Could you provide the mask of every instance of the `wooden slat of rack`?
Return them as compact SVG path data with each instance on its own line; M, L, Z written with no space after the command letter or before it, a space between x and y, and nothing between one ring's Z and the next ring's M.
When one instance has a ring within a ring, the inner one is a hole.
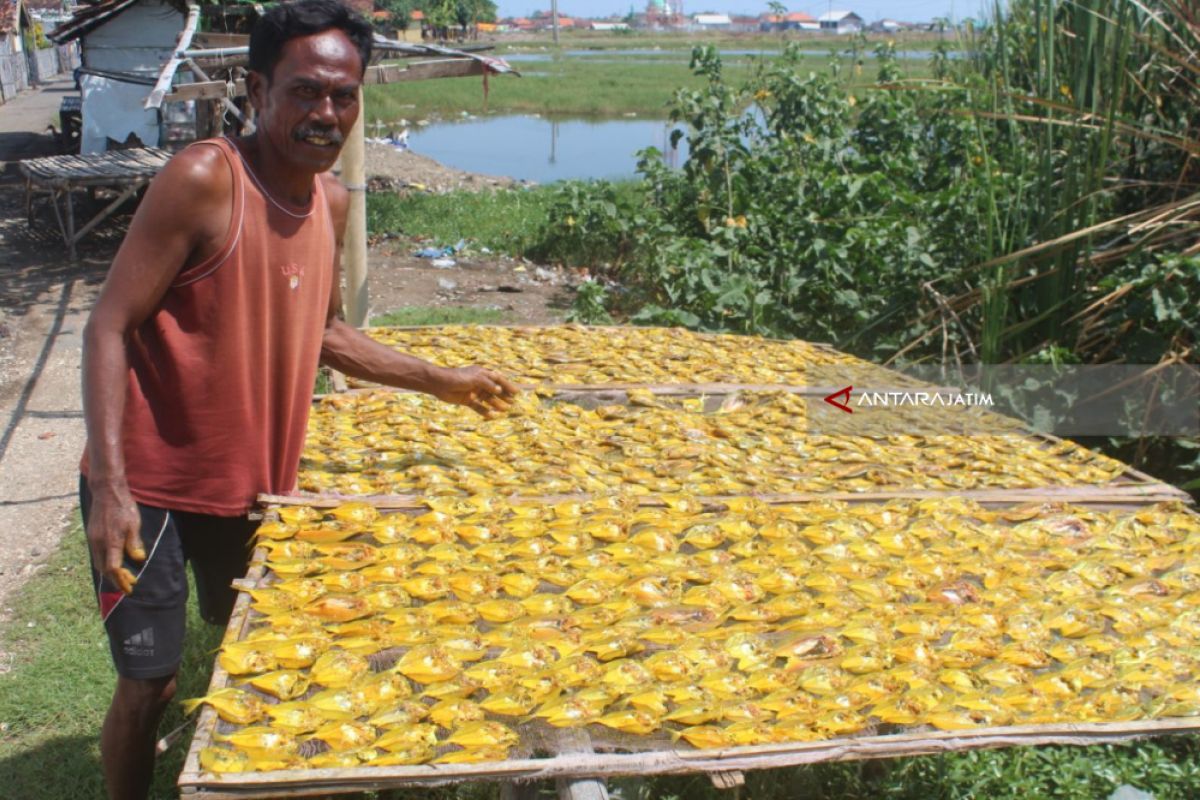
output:
M178 783L182 787L186 777L200 775L199 753L211 744L217 721L216 712L206 704L200 711L195 734L185 759ZM251 596L243 591L239 591L225 632L225 641L236 641L241 639L248 630ZM246 576L240 583L257 583L266 573L266 549L258 546L253 554ZM229 675L215 659L208 691L210 693L229 685ZM185 789L184 794L188 795L189 791Z
M1036 502L1102 503L1143 505L1160 502L1190 502L1190 497L1169 486L1159 484L1148 486L1133 485L1119 486L1076 486L1023 489L941 490L905 489L868 492L819 492L743 494L735 497L751 497L769 504L805 503L832 500L851 502L876 502L907 499L962 498L989 504L1018 504ZM292 495L260 494L257 501L264 505L306 505L318 508L328 508L352 501L365 502L387 509L423 508L427 505L421 495L369 495L359 496L330 494ZM551 495L509 495L510 499L536 503L553 503L565 501L590 499L593 495L585 493ZM656 494L637 497L641 506L663 506L666 502ZM712 496L695 498L705 504L716 506L735 496Z
M572 384L562 383L544 384L516 383L517 388L522 391L551 390L555 396L574 393L604 395L626 393L631 390L645 391L656 396L691 396L732 394L740 392L774 392L795 394L805 396L824 397L845 387L783 384L723 383L719 382L697 383L675 383L613 382L600 384ZM365 386L352 388L334 394L363 394L375 392L402 394L422 394L418 391L386 386ZM912 387L882 387L870 387L864 390L885 393L890 392L911 391ZM948 387L931 387L925 391L953 391ZM326 394L313 395L315 401L334 395Z
M778 768L822 762L877 759L1003 747L1053 744L1088 745L1130 741L1151 736L1200 732L1200 717L1129 722L997 727L947 732L931 731L895 735L831 739L822 741L708 750L671 750L626 754L566 754L544 759L525 759L473 764L315 770L214 775L185 773L179 778L186 797L217 799L309 796L338 791L360 791L472 781L518 780L529 781L574 777L604 777L625 775L692 774Z

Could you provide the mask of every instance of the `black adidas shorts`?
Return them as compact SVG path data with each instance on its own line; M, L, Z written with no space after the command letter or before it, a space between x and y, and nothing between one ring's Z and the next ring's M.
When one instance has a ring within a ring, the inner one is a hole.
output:
M244 517L228 518L168 510L139 504L142 539L147 558L140 563L125 557L125 566L138 578L133 593L126 596L92 564L93 582L117 674L132 679L150 679L173 675L181 660L186 621L187 582L184 563L191 562L202 619L210 623L224 625L229 620L236 594L230 583L246 574L251 538L258 524ZM92 500L85 478L80 481L80 500L86 527Z

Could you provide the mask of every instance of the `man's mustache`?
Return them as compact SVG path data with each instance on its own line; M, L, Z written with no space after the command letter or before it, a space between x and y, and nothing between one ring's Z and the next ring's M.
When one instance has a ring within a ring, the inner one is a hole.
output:
M322 128L308 127L295 130L292 137L299 142L311 136L328 139L333 143L339 145L343 143L344 139L343 135L335 128Z

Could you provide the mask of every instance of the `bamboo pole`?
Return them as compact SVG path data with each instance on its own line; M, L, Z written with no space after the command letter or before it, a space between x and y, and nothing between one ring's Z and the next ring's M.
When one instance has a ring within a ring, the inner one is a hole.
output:
M825 762L877 759L1007 747L1055 744L1082 746L1134 741L1149 736L1197 733L1200 723L1195 717L1165 720L1013 726L835 738L826 740L706 750L684 749L658 750L634 753L593 753L556 755L550 758L524 759L468 764L429 764L408 766L335 768L251 773L212 774L186 770L180 777L181 794L203 798L295 797L354 791L430 786L465 781L510 780L532 781L570 777L596 777L661 774L693 774L755 769L772 769Z
M1008 505L1030 503L1061 502L1084 505L1142 506L1163 502L1176 502L1191 505L1191 497L1170 485L1157 484L1146 486L1062 486L1016 489L926 489L904 488L862 492L835 491L702 496L695 498L709 508L724 507L729 499L752 498L771 505L786 505L828 501L855 503L887 502L897 500L944 499L967 499L983 504ZM425 497L419 494L374 495L344 495L335 493L278 495L258 494L257 501L260 505L307 506L327 509L349 502L362 502L384 509L428 508ZM550 495L504 495L512 502L549 504L571 500L591 500L595 495L584 492ZM639 507L661 507L667 505L661 495L645 495L636 497Z
M350 193L350 202L343 248L343 257L345 268L345 315L348 323L357 327L365 324L368 304L367 283L366 183L365 176L365 134L363 93L361 87L357 90L360 112L342 153L342 181Z

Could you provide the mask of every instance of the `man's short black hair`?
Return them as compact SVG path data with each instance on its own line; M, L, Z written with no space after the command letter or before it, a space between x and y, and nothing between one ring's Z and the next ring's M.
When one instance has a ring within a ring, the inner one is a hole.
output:
M282 2L268 9L256 22L250 35L249 52L249 68L261 74L270 82L275 65L281 60L283 47L289 40L333 29L343 30L361 55L364 72L371 54L372 28L361 16L338 0L295 0L291 2Z

